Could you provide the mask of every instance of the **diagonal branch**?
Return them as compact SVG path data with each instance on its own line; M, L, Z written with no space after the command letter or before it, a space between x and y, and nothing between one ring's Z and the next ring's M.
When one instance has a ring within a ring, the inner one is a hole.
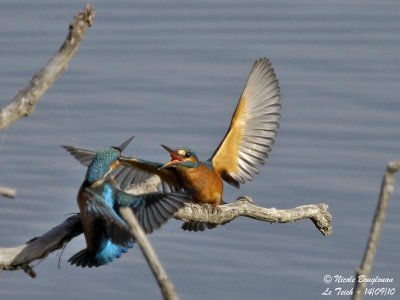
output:
M129 224L130 228L130 232L138 244L143 253L144 256L157 281L162 293L164 299L169 300L178 300L179 298L175 290L174 286L172 282L168 277L155 251L147 238L145 233L141 227L136 217L132 212L130 208L125 207L120 209L120 212L124 220Z
M84 10L77 14L69 27L69 32L64 42L59 50L47 64L35 75L33 77L26 87L17 94L8 105L0 109L0 130L8 126L13 122L24 116L27 116L34 111L36 104L43 94L47 91L66 68L69 61L78 49L85 35L88 28L92 25L94 18L94 12L93 7L89 4L87 4Z
M52 252L62 248L73 238L79 235L83 232L79 215L76 215L67 219L62 223L41 236L34 238L22 245L10 248L0 248L0 270L16 270L18 269L29 270L33 268L28 265L35 260L42 259Z
M391 198L394 189L395 181L395 175L400 169L400 161L394 161L388 163L386 171L382 180L380 195L369 237L363 258L360 266L356 273L356 277L352 299L355 300L360 300L364 298L366 283L365 281L359 282L359 276L363 276L368 277L371 271L373 262L376 252L378 243L383 226L386 215L388 204Z

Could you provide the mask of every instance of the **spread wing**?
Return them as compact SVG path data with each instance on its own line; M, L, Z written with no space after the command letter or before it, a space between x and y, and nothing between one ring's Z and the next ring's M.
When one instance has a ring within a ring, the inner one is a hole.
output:
M120 163L116 171L111 174L120 186L122 190L127 190L133 186L142 185L147 183L151 185L157 185L157 190L165 194L182 190L182 186L174 168L168 169L158 169L163 166L163 164L130 157L120 157L119 161ZM140 194L140 188L138 192Z
M86 192L89 196L86 207L87 212L101 218L107 229L108 234L112 242L123 247L128 246L133 239L129 232L129 228L128 226L107 203L102 197L95 192L89 188L86 188Z
M270 152L279 126L280 110L280 93L279 84L271 64L267 58L260 58L254 63L240 99L232 118L230 126L224 138L210 159L214 168L222 177L227 182L237 187L246 182L252 180L254 174L260 173L256 166L264 164Z
M133 213L135 213L136 217L146 233L150 233L159 228L170 219L179 208L183 207L185 202L190 201L189 195L185 192L180 192L164 194L160 193L151 193L139 196L135 196L123 192L119 192L117 198L117 203L119 208L124 207L130 207Z
M67 151L84 166L88 167L94 158L96 154L96 152L88 150L82 149L72 146L65 145L61 145L61 147L65 149Z
M111 175L122 190L128 190L137 185L156 185L157 190L163 193L168 193L177 191L182 189L181 185L174 169L159 169L163 164L154 162L133 158L120 156L119 163L111 173ZM96 154L96 152L79 148L72 146L67 146L63 145L62 147L78 160L82 165L89 166Z

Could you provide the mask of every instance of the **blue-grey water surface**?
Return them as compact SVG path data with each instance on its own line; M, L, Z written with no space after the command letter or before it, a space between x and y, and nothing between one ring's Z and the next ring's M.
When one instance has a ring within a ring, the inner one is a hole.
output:
M320 299L325 288L351 289L351 284L323 283L324 275L351 277L358 266L364 250L377 201L381 179L387 162L400 158L400 1L315 1L121 1L94 1L96 20L68 69L43 97L32 115L0 131L0 184L18 188L17 200L0 199L0 246L15 246L43 233L77 211L75 196L86 170L58 145L71 144L93 149L119 144L133 134L137 137L125 153L157 161L166 161L168 156L159 144L193 146L201 158L207 159L223 137L253 61L262 55L270 58L280 81L282 96L282 118L278 137L266 166L262 167L260 175L239 190L227 186L223 199L230 201L243 194L250 195L260 206L286 208L312 203L327 202L333 217L333 234L327 237L322 236L310 221L273 225L242 218L218 229L199 234L182 232L178 221L173 220L149 237L182 299ZM66 259L85 246L82 236L69 243L61 258L61 270L57 267L60 250L35 266L38 277L33 280L21 271L0 273L0 299L160 299L160 292L138 248L133 249L116 262L97 269L80 269L68 264ZM85 5L84 1L4 1L0 1L0 66L1 106L6 104L48 60L62 43L73 15ZM397 288L393 297L369 297L373 299L398 299L400 292L400 205L399 192L395 191L388 213L371 276L393 278L393 283L375 286ZM329 298L349 299L333 295Z

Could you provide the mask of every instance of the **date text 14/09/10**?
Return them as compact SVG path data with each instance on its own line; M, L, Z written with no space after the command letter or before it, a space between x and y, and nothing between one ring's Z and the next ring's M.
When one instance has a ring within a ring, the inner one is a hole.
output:
M382 288L375 287L371 287L373 288L366 288L365 293L365 295L374 296L391 296L395 294L396 290L396 288L381 287ZM353 295L353 288L351 289L343 289L339 287L338 287L334 289L326 288L325 290L321 295L329 296L333 295L340 296L346 296Z

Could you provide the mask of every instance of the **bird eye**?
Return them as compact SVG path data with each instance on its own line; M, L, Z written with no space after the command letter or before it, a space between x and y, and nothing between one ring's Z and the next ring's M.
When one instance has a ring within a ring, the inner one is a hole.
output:
M185 155L186 158L188 158L192 155L191 154L190 152L186 152Z

